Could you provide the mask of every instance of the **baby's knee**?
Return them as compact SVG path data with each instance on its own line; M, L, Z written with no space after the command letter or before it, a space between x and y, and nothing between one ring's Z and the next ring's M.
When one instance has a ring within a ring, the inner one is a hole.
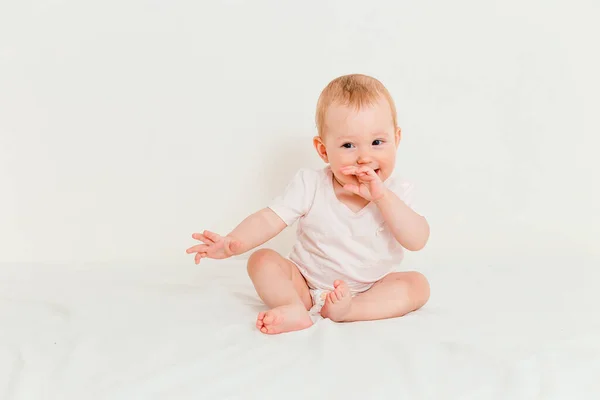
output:
M427 279L424 275L416 271L412 273L410 282L412 298L415 310L420 308L427 303L430 297L430 287L429 283Z
M428 281L423 274L415 271L402 273L401 278L396 281L396 288L398 295L402 300L403 303L406 302L411 312L420 308L429 301L430 291L430 287Z
M248 273L251 275L257 271L263 266L273 260L278 256L278 253L270 249L263 249L258 250L251 254L248 260L247 267Z

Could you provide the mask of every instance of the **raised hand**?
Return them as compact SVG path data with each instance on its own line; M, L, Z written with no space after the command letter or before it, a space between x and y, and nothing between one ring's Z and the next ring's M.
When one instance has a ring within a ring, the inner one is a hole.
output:
M343 189L360 196L369 201L376 201L382 198L385 194L386 188L381 179L372 168L365 166L358 167L354 166L341 167L341 172L346 175L352 175L356 176L358 184L344 184Z
M223 237L215 233L206 230L202 233L194 233L191 237L204 243L200 244L191 247L186 250L187 254L195 253L195 263L199 265L201 258L224 259L241 253L242 245L240 241L228 236Z

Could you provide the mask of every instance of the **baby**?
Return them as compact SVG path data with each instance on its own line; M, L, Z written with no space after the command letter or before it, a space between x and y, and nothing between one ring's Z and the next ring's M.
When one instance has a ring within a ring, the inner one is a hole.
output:
M317 103L316 120L318 135L312 140L319 157L328 165L321 170L300 169L281 196L273 200L269 206L249 216L225 237L209 231L191 235L202 243L187 249L187 254L194 253L196 265L203 258L221 259L244 253L263 244L298 220L296 243L287 258L270 249L259 249L249 257L247 269L256 291L270 310L258 314L256 325L262 333L273 334L309 328L313 323L309 312L319 312L322 317L338 322L372 320L399 317L422 307L429 300L429 283L419 272L391 272L402 262L404 250L416 251L424 248L429 236L428 221L412 208L413 187L394 175L396 153L402 130L397 126L395 105L388 91L377 79L363 75L350 75L337 78L328 84L322 92Z

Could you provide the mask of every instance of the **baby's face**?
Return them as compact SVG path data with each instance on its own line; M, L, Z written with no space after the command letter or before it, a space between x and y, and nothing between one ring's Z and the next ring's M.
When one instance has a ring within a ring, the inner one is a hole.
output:
M339 169L346 166L370 166L384 182L392 174L395 164L396 152L400 137L400 131L394 125L389 104L382 98L371 106L365 106L358 110L355 108L337 104L333 104L328 108L325 119L324 133L321 141L326 151L326 156L319 149L319 144L315 143L322 158L329 163L336 178L341 184L350 183L356 183L356 177L342 174Z

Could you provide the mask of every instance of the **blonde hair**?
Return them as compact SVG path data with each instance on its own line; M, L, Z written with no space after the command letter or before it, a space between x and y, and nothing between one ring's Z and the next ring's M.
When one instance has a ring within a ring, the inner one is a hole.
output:
M383 84L378 80L370 76L359 74L352 74L339 77L333 80L323 89L318 100L315 117L318 135L323 137L324 123L328 107L334 103L348 106L352 106L358 109L366 105L372 105L382 97L388 101L395 130L397 126L397 117L395 104L390 94Z

